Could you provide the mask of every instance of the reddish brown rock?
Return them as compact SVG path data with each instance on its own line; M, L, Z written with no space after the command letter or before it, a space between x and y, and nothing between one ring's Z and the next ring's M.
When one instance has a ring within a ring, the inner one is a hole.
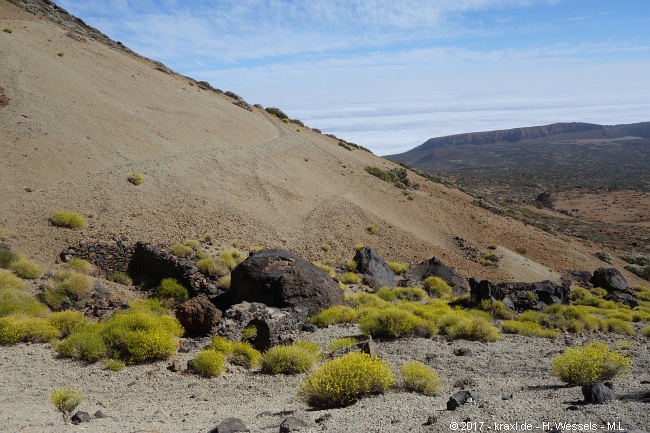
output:
M221 311L215 307L205 294L201 294L179 305L176 310L176 317L188 333L195 334L205 335L209 334L213 326L218 325L222 317Z

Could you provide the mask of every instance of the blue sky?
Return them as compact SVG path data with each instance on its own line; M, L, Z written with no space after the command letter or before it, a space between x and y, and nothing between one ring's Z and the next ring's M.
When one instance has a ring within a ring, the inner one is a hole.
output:
M405 151L433 137L467 132L546 124L561 121L578 121L611 124L650 121L650 0L183 0L57 0L62 7L142 55L162 62L177 72L239 94L248 102L277 107L310 126L365 146L380 155Z

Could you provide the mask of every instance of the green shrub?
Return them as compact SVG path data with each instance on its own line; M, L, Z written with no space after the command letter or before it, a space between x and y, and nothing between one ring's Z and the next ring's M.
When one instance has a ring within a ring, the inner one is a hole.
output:
M487 299L480 302L478 306L479 309L488 313L492 318L508 320L513 318L514 314L510 309L508 309L502 301L492 301Z
M587 385L599 380L609 380L629 372L631 368L631 362L629 358L614 351L611 351L607 344L599 342L593 342L581 347L568 348L565 353L556 357L553 361L551 369L551 374L567 384L574 385Z
M15 254L9 250L4 248L0 248L0 268L6 269L10 269L11 264L19 259L18 255Z
M650 338L650 324L642 329L642 335L646 337Z
M48 306L54 310L59 310L65 307L76 306L83 306L90 298L92 291L92 281L88 276L72 272L62 271L56 273L52 279L48 283L48 287L42 294L42 299Z
M325 243L321 245L321 249L326 252L330 251L332 247L331 246L330 244Z
M406 274L409 270L409 263L401 262L387 262L388 265L392 272L397 275L404 274Z
M111 279L113 281L119 284L130 286L134 283L133 282L130 276L126 273L118 271L117 271L112 274Z
M233 256L232 252L220 252L217 259L219 263L220 263L225 266L230 270L232 270L238 263L237 259Z
M172 245L171 249L171 253L176 256L181 257L188 257L194 254L194 249L190 246L182 244L182 243L177 242Z
M328 344L327 349L329 352L333 352L337 350L357 344L357 339L353 337L344 337L333 340Z
M223 276L229 273L228 267L219 261L217 261L212 258L207 257L202 259L197 262L197 267L202 273L207 274L213 276Z
M439 277L435 276L430 276L425 279L423 284L425 289L432 295L442 298L450 296L452 293L452 288L443 280Z
M258 333L257 327L256 326L251 324L251 325L246 326L241 336L241 341L248 341L253 340L257 337Z
M350 353L344 356L327 361L317 370L311 374L307 378L301 385L299 391L299 396L307 402L311 407L329 407L349 405L364 396L382 393L394 384L393 376L387 363L379 358L360 353Z
M11 34L13 31L13 29L12 28L8 26L4 26L3 28L3 32Z
M521 255L525 255L527 254L527 250L526 249L522 247L517 247L519 248L515 248L515 251Z
M436 373L421 362L407 362L406 364L402 365L400 369L405 381L406 389L424 395L431 396L440 391L441 383Z
M251 247L251 251L254 253L260 252L260 251L264 250L264 247L256 245L255 245Z
M217 281L217 287L227 290L230 289L231 283L231 275L227 275L222 277Z
M26 279L36 279L40 277L44 270L44 268L30 261L23 257L19 257L18 260L11 262L10 269L14 272L20 277Z
M636 334L631 324L627 321L616 318L606 318L605 322L608 331L617 334L622 335L626 335L631 336Z
M472 318L464 318L446 328L445 333L452 339L457 339L478 340L488 342L492 342L498 340L499 338L498 330L488 321L482 318L476 317Z
M406 335L413 335L430 336L436 333L437 329L432 326L425 320L405 310L395 307L391 307L383 309L368 308L366 313L359 320L361 331L364 335L369 335L376 337L397 338Z
M378 297L386 301L391 302L397 299L398 297L396 293L392 289L385 287L379 290L376 294Z
M359 243L355 245L355 250L361 250L364 246L364 244L360 243Z
M559 335L557 331L542 328L538 323L531 322L529 321L507 320L500 323L504 333L514 334L518 334L530 337L538 337L552 339L556 339Z
M0 345L7 345L14 344L18 342L34 342L41 343L48 342L59 334L59 331L48 323L46 319L13 315L0 318Z
M67 263L71 270L83 274L89 275L94 271L94 267L91 263L86 260L76 257L72 257Z
M319 360L320 354L316 351L307 347L295 343L290 345L275 346L267 350L262 356L261 367L262 371L269 374L299 374L310 370L315 363Z
M57 211L52 214L50 218L50 222L54 225L60 227L75 228L79 228L85 226L85 219L81 215L74 213L62 211Z
M105 362L105 368L112 371L121 371L125 366L125 364L121 361L113 359L107 359L103 362Z
M427 295L426 291L423 289L415 287L399 287L392 289L398 298L410 301L419 301L424 299Z
M287 123L288 121L288 117L281 109L274 107L267 107L266 110L269 113L281 119L287 119Z
M345 323L352 323L356 321L357 317L357 313L354 309L347 306L337 305L324 310L311 317L308 321L320 327L327 327L334 324Z
M339 277L339 281L340 281L345 284L356 284L360 283L361 279L359 275L352 272L345 272Z
M75 327L67 338L57 345L57 350L66 356L77 357L92 362L107 357L123 360L129 363L139 363L157 359L165 359L172 355L176 349L175 337L181 336L184 331L179 322L167 314L166 310L155 301L137 301L130 304L130 308L123 312L116 312L106 319L98 323L89 323L85 325Z
M48 323L59 331L59 337L66 337L78 326L82 326L88 323L88 319L81 313L76 311L63 311L54 313L46 319Z
M193 371L202 376L209 378L219 376L225 371L225 356L223 353L210 349L204 349L191 361L191 367Z
M171 299L177 302L182 302L188 299L189 295L188 290L175 279L173 278L167 278L162 280L156 294L158 298L167 299Z
M140 185L143 181L143 175L140 173L131 173L127 178L128 181L134 185Z
M214 335L211 340L211 344L207 348L213 350L226 354L232 353L233 349L233 342L225 338L220 336Z
M370 224L372 225L368 225L366 229L370 234L374 234L378 232L378 229L376 225Z
M253 347L249 342L238 342L232 344L232 351L229 359L232 363L245 366L247 368L251 368L259 365L262 356L260 352Z
M335 278L336 276L334 269L330 266L317 262L312 262L315 266L327 273L330 277Z
M4 271L0 271L0 290L23 290L25 286L23 281L12 273Z
M63 388L59 388L51 392L51 401L57 410L61 412L65 421L68 421L73 410L83 401L83 397L81 393L75 389L68 387Z

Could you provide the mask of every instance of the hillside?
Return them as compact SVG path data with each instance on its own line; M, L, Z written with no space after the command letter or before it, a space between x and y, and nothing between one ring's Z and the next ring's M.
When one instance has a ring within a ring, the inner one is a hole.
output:
M4 157L0 162L0 226L11 235L11 247L44 264L53 265L60 250L83 239L100 241L124 237L156 243L171 243L212 233L218 242L285 247L314 260L350 260L355 243L370 244L389 260L418 261L437 255L466 275L497 279L538 279L543 276L529 273L527 266L487 269L467 260L454 238L461 237L479 250L493 242L511 249L526 248L530 258L561 272L576 268L594 269L600 264L582 247L470 205L471 196L409 174L421 186L408 201L403 191L363 171L365 166L394 167L392 163L362 150L348 151L334 139L314 131L288 124L258 108L248 111L234 104L232 98L200 87L192 79L160 71L159 64L134 55L120 45L106 44L92 37L94 33L77 25L75 31L54 24L41 13L34 15L6 1L0 4L1 24L13 27L13 33L2 32L0 83L10 103L0 111L0 140ZM88 217L88 227L77 231L53 227L47 220L57 209L77 212ZM145 181L136 187L126 180L133 171L143 173ZM369 224L379 227L375 235L366 230ZM327 254L320 247L324 242L333 246Z

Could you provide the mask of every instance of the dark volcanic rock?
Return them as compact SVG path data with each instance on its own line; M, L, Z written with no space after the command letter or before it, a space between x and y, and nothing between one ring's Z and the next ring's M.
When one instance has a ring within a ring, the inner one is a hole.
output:
M71 417L71 422L76 425L86 422L90 422L91 418L89 414L89 413L82 411L78 411Z
M616 396L614 391L613 384L610 382L597 381L592 384L588 385L584 385L582 388L582 392L586 403L597 404L602 404L608 401L616 400Z
M621 292L611 292L604 297L605 300L609 300L627 305L633 308L639 305L637 297L633 293Z
M328 274L311 263L288 251L279 249L269 249L252 255L234 269L231 276L230 296L233 304L244 302L260 302L272 307L286 307L299 306L307 309L310 314L315 314L326 308L343 303L344 299L343 292Z
M279 429L280 433L288 433L290 432L306 430L312 427L310 424L298 418L292 417L286 417L281 424Z
M591 282L595 287L599 287L611 292L629 292L627 282L617 269L613 268L598 268L594 273Z
M366 246L356 251L354 259L357 264L357 270L361 273L365 275L372 285L381 286L388 286L392 287L396 285L394 275L387 264L372 248Z
M210 333L211 329L219 323L222 317L222 312L210 301L206 295L201 294L179 305L176 310L176 317L188 333L205 335Z
M420 282L431 276L436 276L440 278L452 287L454 294L458 296L467 295L469 292L469 288L465 279L456 271L454 269L447 266L437 258L433 256L433 258L411 266L407 275L407 279Z
M568 304L570 290L568 287L548 281L530 283L512 282L503 282L496 285L486 280L479 281L470 278L471 296L475 302L479 303L484 300L501 301L509 308L519 311L532 310L541 310L550 305L558 303L563 304Z
M210 431L210 433L235 433L250 432L250 429L247 428L242 420L234 417L230 417L221 421L217 427Z

